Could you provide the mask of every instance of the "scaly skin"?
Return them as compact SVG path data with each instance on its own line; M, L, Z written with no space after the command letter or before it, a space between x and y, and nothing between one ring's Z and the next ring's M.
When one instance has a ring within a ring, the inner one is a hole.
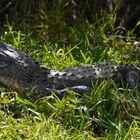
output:
M61 70L51 70L44 67L37 61L33 59L33 58L18 50L10 45L0 42L0 83L12 89L17 91L23 95L23 96L27 96L29 95L34 98L38 99L42 97L49 96L52 92L53 90L58 96L58 97L62 98L64 94L67 90L72 90L80 94L86 93L86 92L90 93L92 88L93 84L100 83L104 80L112 79L116 84L121 86L122 82L122 81L127 84L131 88L135 87L135 86L139 85L140 66L138 65L132 64L116 63L104 62L100 63L96 63L92 65L82 65L78 67Z

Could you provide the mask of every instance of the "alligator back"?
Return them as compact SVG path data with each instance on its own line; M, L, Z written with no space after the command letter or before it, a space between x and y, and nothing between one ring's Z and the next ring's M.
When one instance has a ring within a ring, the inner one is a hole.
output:
M117 84L121 84L123 80L123 82L127 82L127 73L131 72L129 71L134 71L137 73L139 73L139 66L137 65L120 63L102 62L100 63L96 63L92 65L87 65L89 64L79 66L79 67L72 68L61 70L51 70L49 76L48 74L48 79L50 79L50 81L53 81L53 88L60 89L67 87L79 86L82 85L86 86L91 87L94 85L92 84L97 84L103 82L101 81L110 79L114 80L116 83Z

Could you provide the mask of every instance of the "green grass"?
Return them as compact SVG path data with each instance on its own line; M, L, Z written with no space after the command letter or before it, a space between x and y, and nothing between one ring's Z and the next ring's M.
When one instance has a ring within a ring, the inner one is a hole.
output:
M99 85L95 85L91 94L79 97L74 93L70 91L70 94L61 100L56 97L55 93L44 99L33 102L27 99L20 97L20 93L16 93L10 90L1 88L0 107L0 139L9 140L19 140L23 139L28 140L60 140L92 140L96 139L115 140L125 140L140 139L140 94L135 89L131 91L125 87L125 90L119 91L116 85L111 86L111 81L105 81ZM57 35L59 36L60 31L56 30L56 38L45 40L41 38L46 29L46 26L50 26L45 22L35 28L40 32L36 35L26 24L19 29L15 26L9 23L5 24L4 31L1 28L1 39L13 45L37 59L42 61L43 64L50 68L57 69L61 69L76 66L80 64L91 64L95 62L110 61L130 63L139 63L139 50L137 50L134 44L135 39L131 31L123 38L119 37L116 33L108 34L107 31L109 29L114 30L112 17L98 21L100 26L95 25L98 23L88 26L88 30L83 31L75 27L70 27L68 28L72 41L68 44L58 41ZM27 26L27 29L23 28Z

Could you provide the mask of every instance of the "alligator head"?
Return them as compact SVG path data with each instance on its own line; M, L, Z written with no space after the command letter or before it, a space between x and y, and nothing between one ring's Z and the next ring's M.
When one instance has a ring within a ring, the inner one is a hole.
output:
M12 89L14 89L19 92L23 93L28 92L31 90L31 86L33 82L34 81L36 76L40 74L37 72L41 69L39 62L34 60L34 59L18 50L10 45L6 44L2 42L0 42L0 83Z

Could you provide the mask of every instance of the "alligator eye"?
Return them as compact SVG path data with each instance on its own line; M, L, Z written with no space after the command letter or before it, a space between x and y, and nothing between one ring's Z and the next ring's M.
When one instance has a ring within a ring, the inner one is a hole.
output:
M8 55L2 52L0 52L0 68L2 68L8 66L11 62L11 60Z

